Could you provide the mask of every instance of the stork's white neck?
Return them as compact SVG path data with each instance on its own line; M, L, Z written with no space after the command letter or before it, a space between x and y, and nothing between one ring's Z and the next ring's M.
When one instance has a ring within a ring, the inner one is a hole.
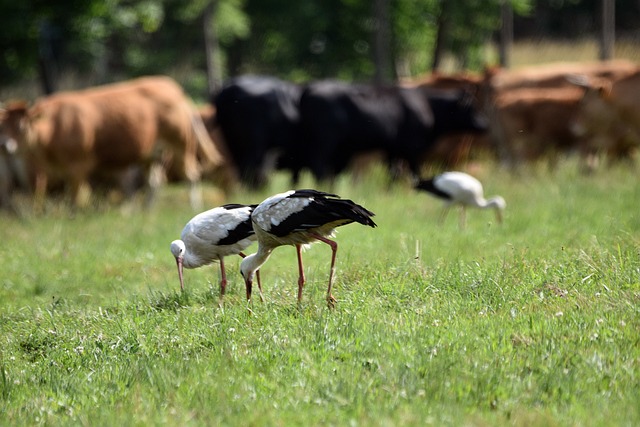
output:
M251 279L252 280L256 271L267 261L270 255L274 248L268 248L268 249L261 245L259 245L257 252L248 256L244 258L240 266L240 269L245 280Z
M500 197L492 197L494 198L486 199L482 199L476 200L476 205L477 207L482 209L491 208L504 209L504 205L505 205L504 201L505 200Z

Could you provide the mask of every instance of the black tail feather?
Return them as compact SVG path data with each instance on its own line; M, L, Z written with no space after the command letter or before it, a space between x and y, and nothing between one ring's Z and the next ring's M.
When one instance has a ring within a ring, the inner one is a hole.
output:
M434 182L434 178L427 179L421 180L416 184L414 188L420 190L430 193L435 196L443 199L450 200L451 196L435 187Z
M348 199L341 199L337 195L321 192L314 190L298 190L293 194L288 197L308 197L314 200L299 212L291 214L278 224L271 227L270 232L277 236L283 236L293 232L306 230L324 226L327 224L333 224L336 226L344 225L355 222L372 227L376 227L378 225L370 218L376 215L374 213Z

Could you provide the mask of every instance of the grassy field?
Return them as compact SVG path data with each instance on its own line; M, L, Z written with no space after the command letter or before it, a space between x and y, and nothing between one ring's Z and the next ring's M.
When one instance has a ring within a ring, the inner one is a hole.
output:
M301 310L297 310L295 251L290 247L278 248L262 271L266 300L252 303L252 316L247 309L237 256L227 260L231 280L223 308L218 307L218 265L185 271L186 291L180 294L176 267L168 247L194 212L188 207L186 188L177 185L164 190L155 208L145 211L103 207L74 213L52 204L45 216L0 217L0 425L305 425L640 426L640 189L638 172L623 167L582 175L570 161L553 172L537 167L515 176L492 166L473 170L490 194L501 194L508 202L504 225L496 225L491 211L469 211L467 230L460 231L454 213L439 226L440 203L401 184L388 187L380 170L358 184L344 177L334 190L376 212L377 229L353 225L339 229L335 311L327 310L324 299L331 250L324 244L313 245L305 254L308 281ZM264 193L237 193L228 202L256 202L288 187L286 177L278 175ZM223 203L218 193L206 187L207 208Z

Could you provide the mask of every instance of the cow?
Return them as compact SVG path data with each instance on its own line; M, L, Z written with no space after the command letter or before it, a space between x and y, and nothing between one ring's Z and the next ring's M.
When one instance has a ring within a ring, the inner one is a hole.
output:
M15 140L9 137L0 130L0 209L4 209L15 212L15 208L12 198L13 193L17 190L25 191L29 188L28 181L28 174L26 166L22 158L16 154L17 144ZM4 112L0 111L0 121Z
M216 123L219 127L242 182L253 188L258 188L266 184L268 174L275 166L278 156L282 156L280 165L287 165L290 160L285 153L285 147L295 146L299 138L299 100L302 89L300 85L273 77L256 75L245 75L228 80L220 91L212 95L211 101L216 110Z
M517 166L523 160L539 157L542 152L548 152L558 148L558 146L547 149L540 146L547 140L550 145L561 143L567 146L575 144L574 149L584 154L589 151L584 142L578 135L568 133L570 126L564 120L576 113L576 94L574 81L591 78L598 78L608 80L616 79L631 74L637 69L637 65L628 60L612 60L614 61L590 62L554 63L511 70L492 68L486 69L480 97L484 106L484 110L491 122L491 134L498 153L503 162L513 167ZM518 133L517 126L524 126ZM557 115L550 112L555 110ZM539 118L544 121L538 123Z
M553 165L557 153L565 153L578 152L584 160L588 158L589 151L579 136L574 133L571 125L577 112L582 95L581 90L575 87L563 87L547 89L526 88L502 92L495 100L495 113L502 136L507 142L506 146L508 158L512 160L514 167L525 161L532 161L547 156Z
M74 204L78 206L86 205L90 191L89 179L94 175L128 174L131 168L140 167L150 188L154 188L152 177L153 165L159 162L159 151L167 149L175 156L178 173L192 184L191 200L194 205L198 204L196 187L202 171L196 156L199 147L204 155L204 167L213 168L220 165L222 158L211 141L182 88L171 78L163 76L151 76L78 91L62 92L38 100L31 106L7 107L5 122L7 131L18 143L19 149L28 156L34 167L35 179L35 200L41 205L47 190L47 180L60 177L70 188Z
M572 85L571 76L587 76L593 78L603 78L609 80L614 80L637 71L638 65L631 61L620 59L608 61L552 63L541 65L530 66L513 69L507 69L492 67L486 68L484 79L494 93L515 89L534 88L549 88L568 87Z
M197 112L201 119L210 138L223 159L223 163L221 167L212 171L206 171L202 178L219 184L225 192L232 192L236 190L239 182L239 175L236 167L221 129L216 120L216 110L214 106L208 103L198 107ZM198 158L206 157L199 149Z
M28 166L23 158L19 155L17 141L13 138L9 136L5 126L5 120L8 114L4 108L0 108L0 209L5 209L16 213L15 206L12 196L17 192L28 192L30 188L30 176Z
M633 159L640 144L640 69L634 73L612 81L600 79L584 79L576 85L583 90L579 111L573 123L575 133L587 138L592 149L597 152L606 154L610 160Z
M383 151L390 169L399 162L406 162L414 179L418 179L423 159L438 137L448 133L467 130L486 131L486 123L474 108L471 97L462 90L439 90L421 87L402 87L398 85L382 85L354 84L331 80L324 80L308 83L300 99L300 110L303 141L291 150L298 166L308 168L318 181L330 180L345 169L357 154L375 151Z
M427 161L438 168L452 169L457 168L475 158L496 157L495 146L489 133L467 132L456 132L441 136L436 142L428 157ZM485 75L468 72L462 72L449 74L434 72L425 76L401 82L404 87L419 87L439 89L463 89L474 95L476 105L481 107L485 104L483 99L485 79Z

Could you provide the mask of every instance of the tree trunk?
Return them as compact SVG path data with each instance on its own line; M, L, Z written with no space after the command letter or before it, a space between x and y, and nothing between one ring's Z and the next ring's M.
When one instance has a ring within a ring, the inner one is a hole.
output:
M499 50L499 57L500 65L505 68L510 67L510 57L513 41L513 11L509 2L504 0L501 6L501 21L502 21L500 33Z
M442 2L440 14L437 21L437 32L433 55L432 67L432 72L436 72L440 65L445 49L449 23L448 15L451 2L446 0Z
M608 60L613 58L615 37L615 0L602 0L601 4L602 24L602 28L600 50L600 60Z
M389 0L374 0L374 20L375 24L374 37L374 54L375 74L374 79L377 84L387 83L393 80L395 76L392 65L391 54L390 26L389 5Z
M56 57L53 46L54 42L54 30L52 25L45 19L40 22L38 26L38 58L39 74L42 90L46 96L56 92Z
M217 55L219 51L218 41L215 32L215 23L218 0L211 0L205 8L203 15L203 27L206 61L206 65L207 81L209 94L215 93L221 84L221 68L217 59Z

